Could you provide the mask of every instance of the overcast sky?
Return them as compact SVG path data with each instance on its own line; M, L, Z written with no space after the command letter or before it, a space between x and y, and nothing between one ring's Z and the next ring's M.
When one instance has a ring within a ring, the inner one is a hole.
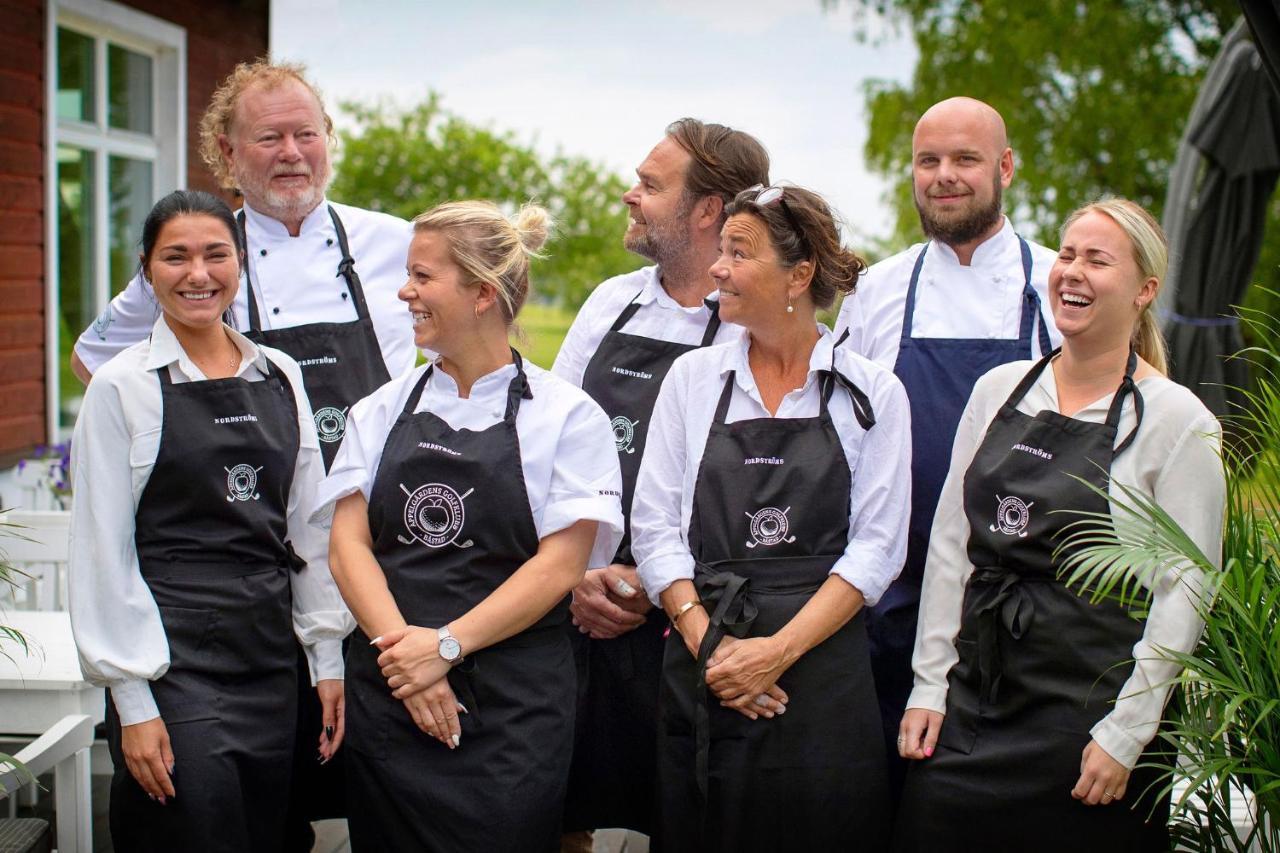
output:
M790 181L822 192L841 211L857 235L882 236L889 232L883 182L868 173L863 163L864 115L863 82L869 78L909 79L917 54L909 37L886 33L874 44L856 42L850 5L826 12L818 0L650 0L646 2L547 0L460 2L396 0L272 0L271 48L276 58L305 62L329 101L390 99L401 104L414 104L433 88L442 94L446 108L476 123L507 130L549 152L558 147L606 164L628 179L670 120L687 115L732 125L757 135L771 153L773 179Z

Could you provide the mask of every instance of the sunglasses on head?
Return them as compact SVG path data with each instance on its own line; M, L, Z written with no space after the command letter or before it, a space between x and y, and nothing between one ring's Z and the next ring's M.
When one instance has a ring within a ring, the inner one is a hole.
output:
M761 184L756 184L744 190L737 196L737 200L750 202L758 207L769 207L775 204L779 204L788 223L805 248L809 245L804 231L785 199L785 187L776 185L768 186Z

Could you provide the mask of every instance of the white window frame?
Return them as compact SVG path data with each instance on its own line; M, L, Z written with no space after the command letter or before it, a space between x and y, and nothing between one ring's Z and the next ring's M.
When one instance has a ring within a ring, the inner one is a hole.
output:
M119 155L153 162L153 202L186 183L187 159L187 62L186 29L110 0L48 0L46 17L45 190L46 431L51 441L66 437L59 425L60 389L59 339L60 293L57 152L61 144L94 151L97 165L94 171L94 301L101 311L110 297L110 234L107 156ZM107 51L100 44L95 50L95 122L86 124L57 118L57 32L60 25L151 57L153 64L152 134L148 135L108 127Z

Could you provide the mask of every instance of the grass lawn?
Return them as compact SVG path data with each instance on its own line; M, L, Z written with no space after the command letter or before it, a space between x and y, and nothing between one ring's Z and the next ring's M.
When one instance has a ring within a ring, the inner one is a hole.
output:
M523 307L516 323L524 332L527 342L519 340L514 334L510 342L526 358L541 367L550 369L569 327L575 316L575 312L551 305L529 303Z

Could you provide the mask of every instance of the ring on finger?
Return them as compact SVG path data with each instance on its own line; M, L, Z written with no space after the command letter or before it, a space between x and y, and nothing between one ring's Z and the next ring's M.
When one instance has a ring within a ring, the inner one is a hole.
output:
M755 697L754 702L757 705L763 707L770 707L769 704L768 697L764 694L760 694Z
M1104 799L1114 799L1114 793L1108 791L1103 794Z

